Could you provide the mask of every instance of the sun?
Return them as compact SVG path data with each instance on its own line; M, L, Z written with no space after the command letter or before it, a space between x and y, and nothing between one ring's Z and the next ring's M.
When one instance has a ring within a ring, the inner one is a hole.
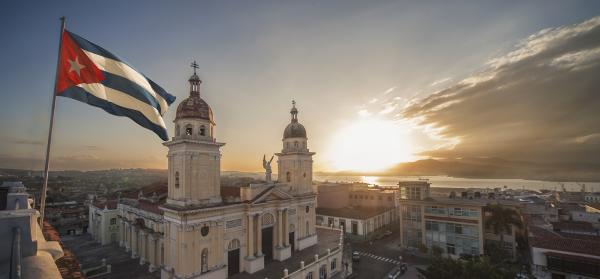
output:
M328 159L331 163L333 168L337 170L366 171L382 171L400 162L410 161L414 158L409 137L407 133L408 126L399 122L383 119L366 117L362 117L340 128L333 137L328 150Z

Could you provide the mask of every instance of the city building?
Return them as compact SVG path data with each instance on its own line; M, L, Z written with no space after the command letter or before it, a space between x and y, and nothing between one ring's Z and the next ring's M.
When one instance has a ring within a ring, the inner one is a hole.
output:
M587 193L584 195L584 199L586 202L595 203L600 203L600 192L596 192L592 193Z
M486 211L486 205L501 202L485 196L465 193L458 197L451 195L453 197L431 197L430 183L426 180L406 181L399 182L400 232L401 247L432 253L436 251L454 258L464 255L483 255L486 242L500 242L500 235L485 227ZM517 244L516 239L517 229L511 225L511 230L503 233L503 243L501 247L514 257L516 253ZM503 204L514 206L517 204L502 200Z
M291 111L291 120L283 132L283 149L277 154L278 180L272 182L270 161L264 163L266 173L264 182L235 187L221 187L220 178L221 147L226 144L216 141L215 121L211 107L200 97L200 78L194 73L190 78L190 96L179 104L176 111L174 137L164 144L168 149L168 185L145 188L135 197L124 196L115 208L109 204L90 205L90 228L100 241L107 242L117 241L131 253L131 258L140 258L140 264L148 264L150 272L160 268L161 278L225 278L243 272L254 274L266 269L269 262L289 259L298 251L313 247L317 244L316 211L316 194L312 182L312 156L316 153L309 151L306 130L298 119L298 111L294 101ZM331 276L341 271L342 245L328 250L327 256L317 259L296 271L285 270L286 278L299 278L317 268L320 274ZM113 227L114 216L113 212L117 212L117 224ZM111 228L118 230L116 239Z
M120 227L119 222L117 222L120 215L117 206L117 201L109 201L99 202L100 201L89 204L88 231L92 236L93 239L104 245L118 242L118 234Z
M319 207L317 210L317 225L342 229L344 233L358 236L367 237L382 228L390 228L390 225L395 223L395 219L397 216L397 212L396 208L376 207L359 207L337 208L331 208Z
M374 236L376 232L386 229L390 229L396 226L398 221L397 192L393 187L370 186L365 183L331 183L327 182L318 184L317 191L317 224L319 225L343 229L346 234L368 237Z
M600 277L600 237L596 236L584 235L550 230L541 226L531 225L528 228L528 242L530 247L531 261L531 272L537 279L588 279Z

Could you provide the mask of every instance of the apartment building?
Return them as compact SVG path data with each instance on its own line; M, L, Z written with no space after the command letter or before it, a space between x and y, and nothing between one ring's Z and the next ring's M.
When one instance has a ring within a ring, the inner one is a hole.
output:
M447 256L456 257L463 255L479 255L484 254L484 248L486 241L493 242L501 239L499 234L495 234L492 230L485 228L486 206L491 203L498 203L498 201L484 197L475 198L470 195L460 195L465 197L431 197L430 182L423 180L418 181L404 181L399 183L400 237L402 247L409 249L416 249L430 253L436 250ZM516 238L517 230L512 226L510 231L504 232L502 247L514 257L516 253Z

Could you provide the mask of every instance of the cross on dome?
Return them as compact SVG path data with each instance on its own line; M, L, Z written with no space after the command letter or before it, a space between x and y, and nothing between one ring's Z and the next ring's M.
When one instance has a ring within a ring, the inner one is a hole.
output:
M199 67L196 61L194 60L191 64L190 66L194 69L194 74L196 74L196 69L200 68Z

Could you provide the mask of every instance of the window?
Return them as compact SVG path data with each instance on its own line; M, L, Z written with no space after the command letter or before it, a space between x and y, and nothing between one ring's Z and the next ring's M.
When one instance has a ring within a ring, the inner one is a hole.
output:
M200 136L205 136L206 134L206 129L204 125L202 125L200 129Z
M455 253L455 245L450 243L447 243L447 253L450 254L454 255Z
M288 172L286 174L286 180L287 182L291 182L291 174L292 173Z
M307 221L306 224L305 230L306 236L310 235L310 232L309 221Z
M327 277L327 269L326 265L322 265L319 269L319 279L326 279Z
M331 263L331 268L330 268L332 272L336 270L337 261L338 260L334 258L332 262Z
M209 249L205 248L202 250L201 257L201 273L204 273L208 271L208 250Z
M307 214L308 212L309 214L310 209L309 205L308 207L307 205L305 209Z
M306 275L305 279L313 279L313 272L308 272Z
M186 130L186 135L191 135L193 134L193 130L192 126L188 124L185 129L186 129L185 132Z
M175 173L175 188L179 188L179 173L177 170Z
M110 225L116 225L117 221L116 223L116 218L111 218L110 221Z
M297 146L299 146L297 141L294 142L294 147L297 148L299 147Z

